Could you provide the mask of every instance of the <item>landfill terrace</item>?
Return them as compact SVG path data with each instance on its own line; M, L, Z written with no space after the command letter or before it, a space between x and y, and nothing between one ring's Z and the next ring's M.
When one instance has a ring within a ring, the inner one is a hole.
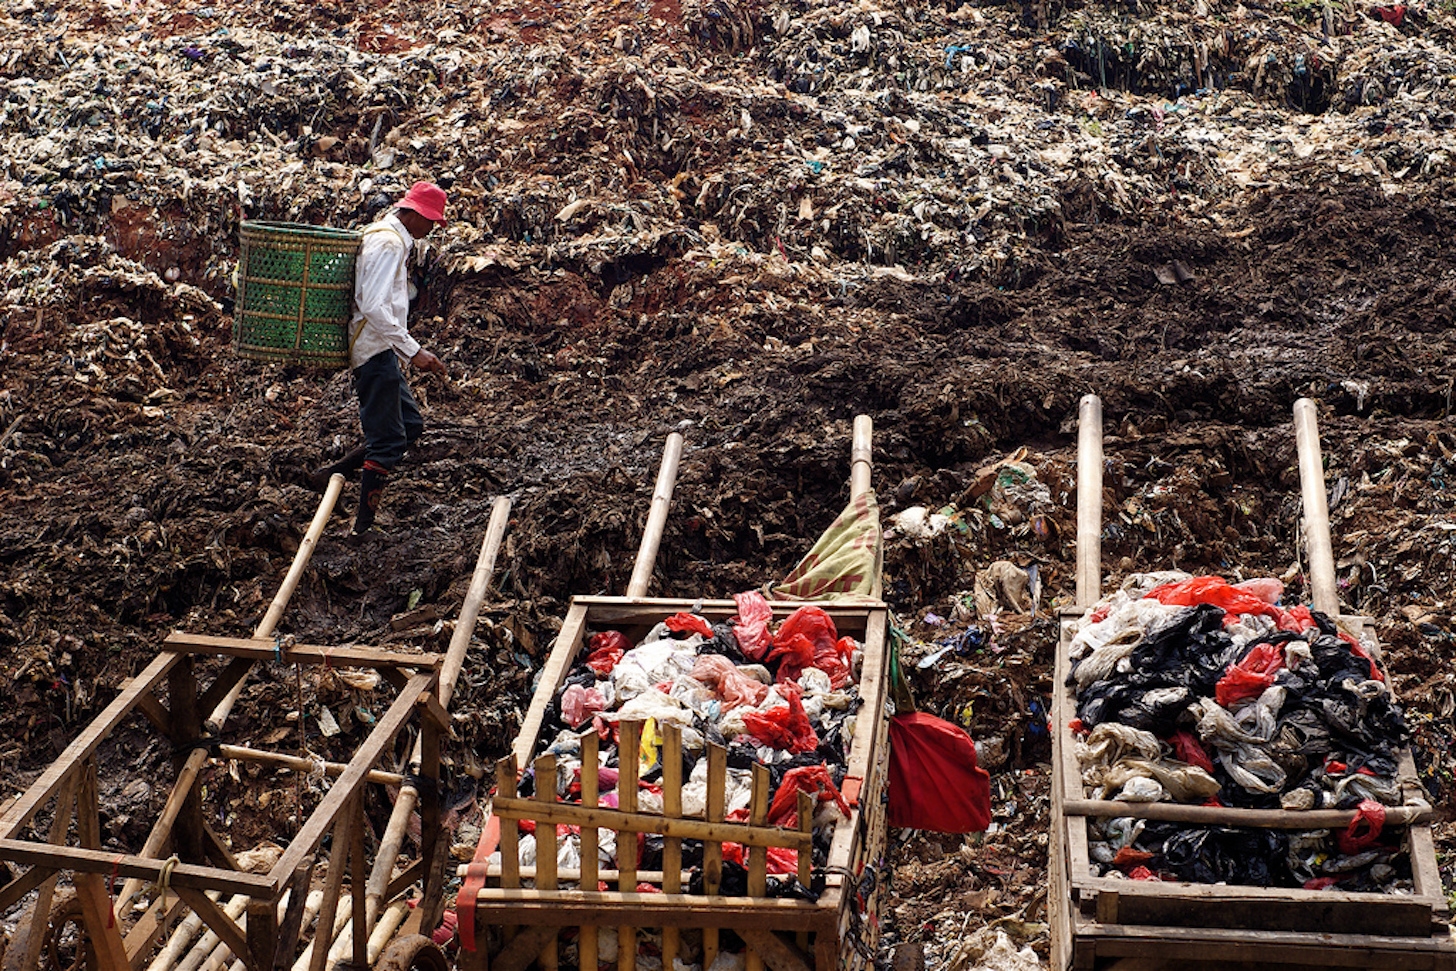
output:
M447 189L451 223L431 236L411 332L446 363L452 380L414 376L427 430L403 463L368 548L345 543L354 487L320 542L287 619L299 642L445 647L496 495L513 497L512 526L451 711L451 832L468 861L494 761L509 749L571 596L624 592L667 434L681 430L687 444L650 591L655 596L725 598L784 577L846 504L852 419L874 418L874 485L886 524L884 594L907 634L901 657L918 706L968 729L991 776L993 823L983 836L891 833L892 899L881 951L914 944L928 967L974 969L1001 933L1000 968L1046 962L1051 675L1061 608L1075 592L1077 406L1098 394L1105 409L1104 590L1143 570L1283 580L1286 604L1309 603L1291 406L1301 396L1317 400L1342 607L1373 619L1430 803L1445 895L1456 893L1456 428L1450 421L1456 370L1456 14L1449 5L1274 2L884 4L863 0L510 0L489 4L5 0L0 5L0 684L0 806L39 774L176 629L246 638L268 606L319 501L302 474L360 441L348 374L236 358L230 345L240 222L265 219L360 229L420 178ZM369 727L369 690L280 670L253 678L227 728L232 738L343 758ZM302 798L292 779L215 768L205 779L212 816L240 851L291 837ZM119 747L102 770L105 845L136 847L168 794L170 750ZM424 605L437 613L403 630L390 619ZM1008 488L996 471L1007 458L1029 472ZM337 732L320 737L312 710L327 707Z

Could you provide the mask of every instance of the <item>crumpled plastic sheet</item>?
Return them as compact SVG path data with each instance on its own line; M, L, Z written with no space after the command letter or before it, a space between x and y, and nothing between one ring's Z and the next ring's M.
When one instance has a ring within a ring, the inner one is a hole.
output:
M1327 619L1301 606L1280 607L1278 582L1267 578L1234 586L1219 579L1182 577L1150 587L1146 579L1131 586L1172 602L1138 601L1124 588L1091 610L1073 639L1074 666L1067 681L1078 693L1077 752L1084 784L1094 797L1298 809L1400 804L1401 791L1396 779L1399 751L1407 735L1404 720L1368 650ZM1254 846L1262 837L1215 828L1196 837L1143 836L1135 854L1094 845L1093 859L1115 872L1155 876L1160 872L1186 879L1223 879L1259 885L1297 886L1335 874L1338 887L1390 888L1401 880L1398 840L1361 850L1382 867L1354 865L1325 832L1318 864L1288 862L1284 843ZM1256 851L1277 862L1265 867L1240 862L1239 855ZM1252 613L1229 615L1219 603Z

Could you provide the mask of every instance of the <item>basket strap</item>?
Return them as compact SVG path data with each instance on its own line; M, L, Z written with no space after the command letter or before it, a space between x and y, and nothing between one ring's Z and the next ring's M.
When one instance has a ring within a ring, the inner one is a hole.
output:
M407 275L408 254L412 251L409 243L392 227L382 223L377 223L368 227L361 232L361 238L378 233L389 233L399 238L404 245L406 253L406 260L401 263L398 275ZM348 347L348 352L351 358L354 346L361 335L364 328L367 324L367 317L358 326L351 338Z

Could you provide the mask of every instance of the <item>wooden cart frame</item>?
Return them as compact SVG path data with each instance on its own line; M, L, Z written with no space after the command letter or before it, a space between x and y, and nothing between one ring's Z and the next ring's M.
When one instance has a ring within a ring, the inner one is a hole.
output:
M766 896L763 861L768 846L802 849L810 843L807 797L800 802L796 829L767 827L768 779L762 765L756 768L749 824L723 824L723 749L709 745L707 805L702 818L681 817L681 772L669 769L679 740L667 732L664 759L664 814L636 812L634 765L622 765L621 809L595 809L595 773L584 769L583 806L559 804L551 787L526 800L514 797L518 769L531 764L539 778L555 772L554 757L540 751L553 740L539 737L546 709L582 651L589 631L620 630L636 644L655 625L676 612L696 610L713 624L738 613L732 600L649 599L643 596L675 475L675 459L665 463L628 597L574 597L510 757L500 765L493 814L499 821L502 864L488 867L482 856L459 872L466 882L457 905L468 950L462 953L462 968L518 971L536 963L549 970L558 967L558 940L563 929L578 928L579 966L597 967L596 928L619 928L618 969L634 968L638 929L663 929L664 966L669 968L684 931L702 931L706 964L717 951L721 931L732 931L748 946L748 968L799 971L871 967L878 938L879 887L870 880L884 863L888 744L888 612L880 600L852 605L821 603L840 631L864 644L859 707L843 789L852 812L834 828L823 893L815 902ZM516 821L534 819L538 826L580 825L583 847L581 871L557 872L555 861L542 858L530 870L516 866ZM601 829L623 834L654 833L664 836L664 864L661 872L637 872L633 863L617 871L596 871L595 849ZM748 896L726 896L717 893L723 840L748 846ZM852 496L869 491L871 423L864 416L856 420L851 481ZM704 840L704 894L685 893L680 863L682 838ZM619 750L634 750L641 725L623 722ZM772 602L776 621L803 605L797 602ZM586 886L616 885L607 891L559 887L562 880ZM809 881L807 852L799 854L801 883ZM597 737L589 732L582 737L585 754L592 755ZM662 892L637 892L644 881Z
M1102 483L1101 402L1091 394L1082 400L1078 482L1077 607L1063 611L1053 690L1053 798L1049 902L1053 970L1150 971L1157 969L1251 969L1311 967L1456 970L1456 947L1448 928L1450 915L1444 898L1422 793L1409 749L1402 754L1398 777L1406 805L1387 810L1387 824L1404 826L1416 893L1408 895L1260 888L1098 878L1090 875L1087 819L1091 816L1129 816L1180 821L1198 825L1228 825L1307 830L1345 827L1355 815L1348 811L1288 812L1158 804L1141 805L1085 799L1069 724L1076 715L1075 696L1067 684L1072 626L1100 597L1100 550ZM1314 402L1302 398L1295 411L1313 606L1357 634L1371 622L1339 611Z
M343 486L343 477L335 475L278 593L252 639L173 633L162 650L0 818L0 862L29 867L0 886L0 912L39 892L4 956L4 971L32 971L38 964L45 937L69 921L80 923L90 971L129 971L155 963L213 960L246 971L301 967L319 971L342 954L362 969L378 958L381 940L401 925L404 907L396 908L386 934L378 936L382 905L423 880L422 904L410 918L393 966L444 968L444 956L428 954L428 939L407 932L435 926L443 906L444 863L438 794L440 738L451 731L447 706L510 513L508 501L498 499L467 600L447 654L397 652L366 647L301 645L275 632ZM222 744L219 735L251 669L260 662L373 669L397 694L346 765ZM266 875L240 871L226 841L206 820L200 789L202 769L214 758L256 762L335 777L327 792ZM141 852L131 855L101 847L96 752L133 712L145 716L172 743L178 776ZM369 871L364 837L363 788L367 781L401 788L390 824ZM409 773L401 774L374 769L411 724L418 730ZM401 872L394 872L407 819L417 804L422 816L422 854ZM211 933L195 944L179 935L154 959L160 938L187 920ZM60 874L71 873L79 909L52 906ZM46 841L26 839L21 834L48 803L53 807ZM312 889L317 850L333 834L322 890ZM209 684L198 682L197 658L229 659ZM294 957L310 919L320 928L302 957ZM145 895L151 900L133 921L131 903ZM111 884L120 876L127 881L113 898ZM67 844L73 826L77 845Z

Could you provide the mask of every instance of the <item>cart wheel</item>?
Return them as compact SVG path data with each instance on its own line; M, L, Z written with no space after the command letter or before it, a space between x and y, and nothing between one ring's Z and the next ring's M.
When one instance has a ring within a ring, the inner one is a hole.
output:
M72 893L59 896L51 910L45 942L42 952L42 967L52 971L91 971L96 968L95 954L86 931L81 904Z
M428 937L421 935L412 935L394 940L381 955L375 967L377 971L450 971L450 965L444 954Z

